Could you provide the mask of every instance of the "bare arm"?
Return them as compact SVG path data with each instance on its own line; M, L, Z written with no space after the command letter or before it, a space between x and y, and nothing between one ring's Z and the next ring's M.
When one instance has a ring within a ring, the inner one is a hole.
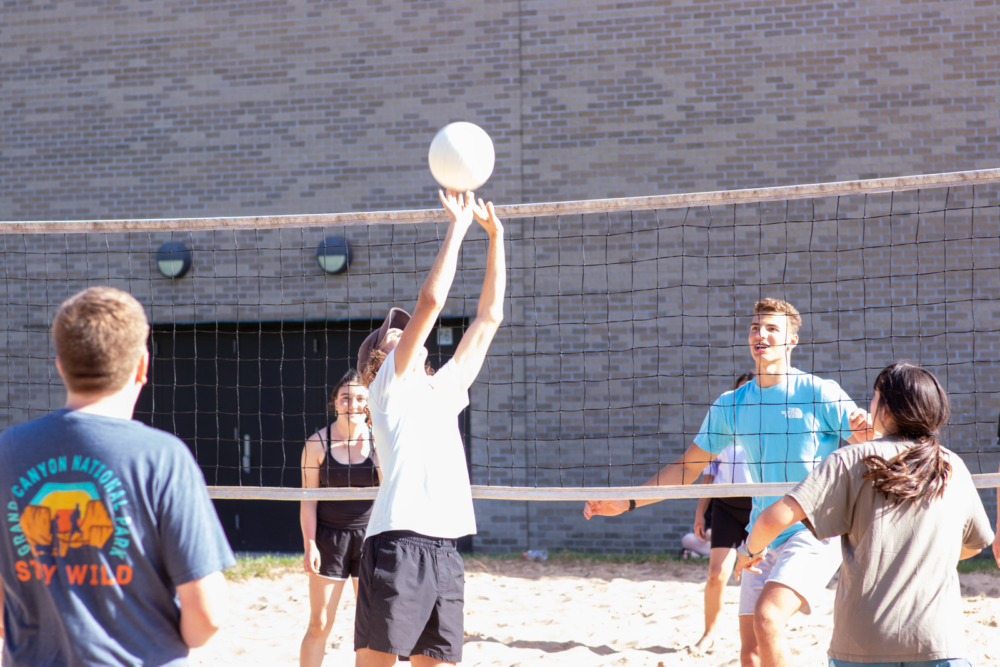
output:
M750 533L745 544L746 551L751 554L761 554L757 559L751 560L738 551L737 562L734 570L738 580L743 569L760 573L754 566L763 559L761 552L785 530L796 523L805 519L806 515L797 500L787 494L765 509L754 522Z
M315 542L317 520L316 516L318 503L314 500L302 500L300 510L300 522L303 536L304 550L304 567L306 572L318 572L320 564L320 557ZM319 464L325 455L321 440L318 434L314 434L305 444L302 454L302 487L308 489L319 488Z
M1000 566L1000 488L997 489L997 506L998 510L997 529L995 532L995 538L993 544L993 553L998 566Z
M666 486L690 484L700 476L706 465L716 458L716 454L709 453L692 443L683 455L663 468L655 475L642 485L645 486ZM629 501L587 501L584 510L584 516L588 519L595 515L614 516L629 510ZM656 500L641 500L636 500L636 508L660 501Z
M216 572L203 578L177 586L177 592L180 603L180 631L183 639L189 648L197 648L205 645L219 630L228 612L229 602L226 582L221 572Z
M706 532L706 520L705 515L707 511L709 503L711 499L707 497L703 497L698 500L693 528L696 536L703 541L707 541ZM701 480L702 485L711 485L714 481L715 475L703 474Z
M462 195L450 192L446 195L439 191L440 198L451 220L441 248L420 291L414 311L400 338L395 350L395 371L397 378L411 368L418 351L424 344L438 316L443 308L454 279L460 247L473 219L473 196L471 192Z
M503 299L505 291L506 272L505 267L504 230L503 225L495 213L492 202L486 203L479 199L479 207L474 210L475 217L487 232L489 239L486 273L477 311L477 315L462 338L453 358L460 369L462 389L469 389L480 371L490 345L503 318Z

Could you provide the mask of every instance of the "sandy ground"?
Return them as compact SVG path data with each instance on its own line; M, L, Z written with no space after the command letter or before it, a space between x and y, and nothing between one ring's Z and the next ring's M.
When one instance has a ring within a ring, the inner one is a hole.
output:
M720 626L722 632L713 649L702 656L692 655L686 648L700 637L703 627L702 602L705 562L673 562L653 564L620 564L567 561L541 564L516 561L467 560L465 640L463 665L507 667L538 665L554 667L708 665L738 665L737 586L729 586ZM234 613L231 622L208 646L193 653L193 665L297 665L298 648L308 617L307 583L305 574L287 573L274 579L254 579L230 585ZM963 604L972 665L1000 667L1000 576L981 572L962 576ZM832 622L833 589L828 589L822 608L810 616L794 616L788 634L797 665L824 666ZM325 665L353 665L353 628L355 605L353 593L347 591L342 599L329 642Z

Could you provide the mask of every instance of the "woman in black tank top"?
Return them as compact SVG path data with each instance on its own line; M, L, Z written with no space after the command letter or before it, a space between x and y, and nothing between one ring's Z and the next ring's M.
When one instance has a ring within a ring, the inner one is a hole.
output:
M304 567L309 574L310 622L300 648L300 665L320 665L346 580L352 577L356 596L362 546L373 500L350 500L346 501L302 501L300 517L304 543ZM350 370L339 382L331 395L329 407L336 420L309 438L303 450L302 461L303 488L378 487L381 477L366 411L368 393L356 370Z

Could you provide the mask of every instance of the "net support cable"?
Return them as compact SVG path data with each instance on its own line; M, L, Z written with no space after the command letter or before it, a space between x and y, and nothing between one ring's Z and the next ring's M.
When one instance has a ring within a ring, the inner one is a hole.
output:
M987 185L1000 183L1000 168L878 179L847 181L816 184L668 195L596 200L497 206L497 216L507 220L535 220L552 216L560 222L568 216L607 216L616 213L733 206L744 204L759 204L763 202L783 202L855 196L867 197L874 194ZM229 242L239 250L239 243L234 232L241 230L257 233L261 230L298 229L309 227L368 227L370 236L372 227L388 225L412 225L447 222L446 214L441 208L434 209L369 212L268 216L245 216L231 217L107 220L49 221L22 221L0 222L0 235L3 239L5 252L14 252L18 235L49 234L105 234L143 232L217 232L221 241ZM691 499L711 497L776 496L787 494L796 483L687 485L677 486L645 486L623 485L599 487L574 485L563 487L532 487L523 485L527 480L519 480L523 484L472 485L472 496L477 499L553 501L610 500L646 500ZM295 501L310 500L358 500L375 498L378 491L376 487L307 489L260 485L230 486L208 485L210 496L217 499L254 499ZM588 290L583 268L595 265L586 259L590 251L586 245L589 237L582 234L579 238L581 246L579 250L581 265L571 265L580 269L579 282L580 295L594 296ZM833 267L829 276L825 275L818 285L835 284L839 290L842 283L846 285L878 279L863 273L858 277L839 278L839 268ZM1000 473L972 474L975 485L979 488L1000 487ZM233 364L234 372L243 372L239 366L240 354L237 343L239 337L234 334L225 340L225 346L231 346L235 361L226 356L221 363ZM247 442L244 468L249 468L250 454L249 436L238 428L233 432L236 442ZM406 288L411 280L418 289L422 276L413 272L398 276L402 283L401 290ZM947 276L948 272L971 269L974 280L976 267L974 259L969 261L969 265L959 269L949 268L948 257L944 255L942 272ZM969 233L965 241L983 243L986 237L976 236L974 228L974 209L969 216ZM732 226L733 259L737 257L737 244L749 242L745 239L736 240L737 229L734 210L734 222ZM221 336L230 334L216 329L213 333L212 345L220 350L224 348ZM527 324L518 324L515 328L520 338L515 341L518 346L525 347L527 338L523 334ZM888 255L889 267L889 290L891 293L893 280L891 247L893 242L890 234ZM12 271L5 271L8 293L12 284L23 279ZM610 462L610 435L613 431L611 420L611 407L607 410L608 451L607 455ZM663 432L641 434L653 438L665 439L679 434L679 432ZM282 460L281 471L296 469L292 476L297 473L298 461ZM608 268L614 264L607 258L608 246L604 245L605 270L604 281L610 284ZM945 224L944 237L940 242L946 254L949 244L955 240L947 234L949 225ZM312 352L318 355L330 344L326 340L322 344L309 338L313 345ZM535 388L563 381L560 365L559 379L551 380L535 380ZM609 310L613 292L609 286L601 295L605 302L604 307ZM260 395L255 396L239 394L238 400L255 399L258 406L266 402ZM282 255L278 252L278 272L280 276L290 275L292 270L281 267ZM561 446L561 439L535 438L534 442L536 449L539 442L552 443ZM946 295L941 306L947 334L948 304ZM302 375L306 376L308 370L306 360L307 351L301 357ZM972 329L968 331L953 329L952 333L973 334L977 331L974 318ZM540 347L536 324L534 331L535 340L530 343L535 350ZM302 328L300 336L303 349L307 348L306 329ZM557 229L555 240L557 251L561 253L562 249L559 243L563 238ZM614 378L610 364L606 370L606 381L610 384ZM557 293L562 296L561 274L556 274ZM697 314L686 314L693 320L701 318L708 322L707 310L705 315ZM632 448L634 456L636 432L623 434L625 438L632 437ZM44 278L46 290L49 282L58 282L59 278L54 275ZM663 376L664 379L672 379L682 384L686 373L678 377ZM532 256L536 263L535 268L552 268ZM391 227L391 233L405 234L404 227ZM843 340L838 319L836 326L838 344ZM916 212L917 228L919 235L920 216L924 213L918 208ZM629 281L630 289L634 291L636 278L630 274ZM509 252L510 262L528 260L515 257L514 252ZM541 251L527 246L519 252L529 253ZM584 311L582 326L592 325ZM890 204L889 215L890 232L894 213ZM784 260L787 266L789 252L787 238ZM583 399L586 404L587 383L583 381ZM630 255L627 263L633 271L635 260ZM868 261L872 264L884 261L881 256ZM611 465L623 467L628 464L608 464L607 472L610 476ZM684 440L685 445L691 441L685 427ZM609 218L606 236L611 237L611 222ZM258 250L264 245L259 239L255 239L255 245ZM42 324L27 324L27 328L39 329ZM734 261L733 292L737 284L735 275L736 265ZM395 283L397 275L393 272L393 294L397 291ZM512 456L508 466L513 473L515 469ZM527 297L522 297L521 308L526 308ZM683 260L692 258L682 253L682 270L685 265ZM564 416L560 405L557 416L561 420ZM45 361L40 357L24 357L30 360ZM945 362L945 373L950 368L950 364L959 362ZM841 220L839 209L835 219L839 226ZM884 245L873 249L877 252L884 252ZM110 257L109 253L107 273L111 275ZM241 386L245 383L237 376L236 385ZM915 238L911 245L919 246L920 240ZM634 409L636 400L633 387L632 404ZM867 311L868 305L863 302L861 312ZM557 266L561 265L561 256L555 258ZM634 341L629 350L635 356ZM322 383L329 386L329 379L324 377ZM866 212L860 220L865 221L869 218ZM654 259L660 260L665 257L659 253ZM682 277L681 288L688 286ZM682 398L680 410L687 405ZM241 316L237 308L237 326ZM709 271L706 255L705 273ZM415 241L412 250L416 254L417 246ZM213 280L212 290L219 289ZM758 222L758 233L764 222ZM252 386L254 378L245 381ZM980 461L979 470L986 470ZM684 294L683 289L680 293L683 304ZM524 456L528 456L528 448L524 449ZM306 319L303 305L302 320ZM847 343L853 341L848 333ZM216 430L221 432L222 428L216 424ZM305 242L300 240L299 245L305 247ZM258 269L258 283L262 278ZM218 297L213 293L213 298L218 302ZM609 322L597 322L602 325L609 324ZM218 357L215 362L217 367L220 362ZM947 202L943 211L948 212ZM762 250L757 254L760 261ZM744 252L740 257L750 256ZM547 237L538 236L547 240L553 240ZM812 240L807 246L812 249ZM27 254L29 250L24 248L23 253ZM837 230L838 242L841 234ZM810 276L814 272L810 265ZM862 251L865 245L862 237ZM556 325L563 323L560 318ZM756 245L760 248L760 238ZM888 305L890 312L894 306ZM236 412L241 412L237 404ZM628 231L631 233L631 220ZM440 245L440 238L435 242ZM462 279L467 279L463 272ZM234 331L240 332L238 326ZM514 354L512 346L511 359ZM633 358L632 365L637 364ZM525 470L529 467L526 461ZM947 281L944 286L948 290ZM283 406L280 413L284 414ZM39 254L37 250L30 251ZM995 462L992 469L996 469Z
M871 194L994 183L1000 180L1000 168L815 184L640 197L496 206L496 213L502 219L513 219L702 207L833 197L857 194ZM102 233L230 230L395 224L441 223L449 221L443 208L431 209L276 216L60 221L24 221L0 222L0 234L31 234Z

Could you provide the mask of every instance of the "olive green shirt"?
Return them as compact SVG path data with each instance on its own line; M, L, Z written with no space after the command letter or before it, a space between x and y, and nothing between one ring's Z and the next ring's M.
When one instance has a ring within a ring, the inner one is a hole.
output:
M836 594L833 635L828 655L834 659L857 662L903 662L967 658L959 579L956 568L962 547L980 550L993 542L993 531L970 474L958 455L942 448L952 467L952 474L943 496L928 502L907 500L894 507L861 476L869 469L862 459L874 453L888 460L913 444L905 441L884 439L843 448L833 453L790 493L806 514L808 526L820 540L841 534L843 562Z

